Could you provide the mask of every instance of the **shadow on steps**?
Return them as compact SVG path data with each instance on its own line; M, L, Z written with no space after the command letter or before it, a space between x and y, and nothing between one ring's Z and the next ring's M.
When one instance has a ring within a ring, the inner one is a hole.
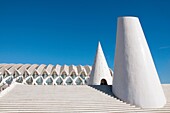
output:
M115 96L112 92L112 85L88 85L88 86L100 91L113 97L115 97Z

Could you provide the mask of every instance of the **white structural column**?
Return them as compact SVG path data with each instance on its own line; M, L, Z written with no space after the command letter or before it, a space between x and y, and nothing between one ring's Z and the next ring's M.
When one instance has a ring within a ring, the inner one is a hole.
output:
M136 17L119 17L118 20L117 28L116 49L115 57L114 62L114 77L113 81L112 90L115 95L116 96L122 100L133 105L135 105L144 108L159 108L163 107L166 103L166 99L156 70L150 51L148 46L141 26L138 18Z
M106 80L108 85L111 85L112 83L112 77L108 66L103 52L100 42L99 41L97 50L94 63L92 69L90 78L89 83L91 85L99 85L101 84L101 80L103 79Z

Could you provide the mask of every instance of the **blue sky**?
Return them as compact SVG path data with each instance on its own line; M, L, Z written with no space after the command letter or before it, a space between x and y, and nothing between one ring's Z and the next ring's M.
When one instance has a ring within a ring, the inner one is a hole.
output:
M133 0L14 0L0 0L0 38L1 42L0 53L0 63L18 63L57 64L71 64L80 65L78 64L87 65L85 64L92 65L94 60L96 50L98 41L101 42L108 64L112 69L113 67L114 58L116 35L117 17L122 16L135 16L139 17L141 23L148 43L159 75L162 83L170 83L170 20L170 0L139 0L141 1Z

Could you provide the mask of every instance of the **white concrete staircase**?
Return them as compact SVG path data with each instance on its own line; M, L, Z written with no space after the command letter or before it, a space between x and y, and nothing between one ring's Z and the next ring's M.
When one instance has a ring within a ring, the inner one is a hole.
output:
M111 87L111 86L97 86L77 85L75 86L71 85L67 86L59 85L61 86L46 85L48 86L40 85L16 85L12 90L2 97L0 99L0 113L38 113L67 112L78 112L76 113L83 112L128 112L126 113L133 112L157 113L160 112L165 113L170 113L170 88L167 84L167 86L163 86L165 90L168 100L167 104L164 108L158 109L146 109L144 110L140 108L127 104L113 97L109 91Z

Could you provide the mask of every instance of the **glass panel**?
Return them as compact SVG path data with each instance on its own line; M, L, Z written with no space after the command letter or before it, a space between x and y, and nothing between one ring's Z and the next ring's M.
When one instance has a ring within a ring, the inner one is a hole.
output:
M20 76L16 71L13 75L14 78L18 78L16 77Z
M53 79L54 79L59 76L55 73L52 74Z
M76 74L72 74L71 76L74 80L77 76Z
M66 74L62 74L61 76L64 80L65 79L67 75Z
M21 77L19 77L16 81L16 82L21 83L23 82L23 78Z
M78 85L82 85L82 80L79 78L77 78L76 83Z
M58 78L56 81L57 85L61 85L63 81L61 78Z
M66 80L66 84L69 85L71 85L73 81L72 80L70 77Z
M85 75L83 74L82 74L79 76L83 79L85 79Z
M27 78L29 75L25 72L23 75L24 78Z
M44 78L45 78L49 75L46 73L45 73L41 76Z
M34 73L33 76L34 79L38 77L39 75L36 73Z
M46 82L48 85L52 85L53 81L52 78L48 78Z
M11 78L10 76L6 81L7 84L11 84L13 80L12 76Z
M33 81L32 77L28 78L30 79L27 79L26 83L30 85L31 85Z
M37 79L36 82L38 85L42 85L43 81L43 79L41 77Z
M3 78L5 78L9 76L10 76L6 71L4 75L3 73Z

